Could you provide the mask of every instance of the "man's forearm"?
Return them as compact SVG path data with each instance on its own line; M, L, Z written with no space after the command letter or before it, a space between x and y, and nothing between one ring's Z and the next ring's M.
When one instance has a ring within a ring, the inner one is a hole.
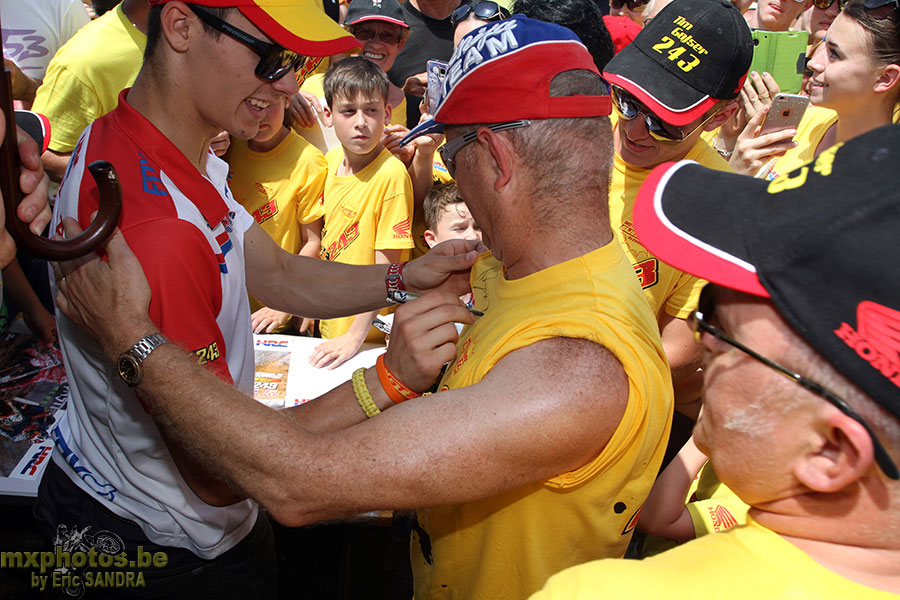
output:
M267 233L254 223L245 235L247 287L249 292L263 304L280 311L316 318L331 318L363 313L387 306L385 278L388 268L386 264L358 266L314 259L287 253L278 247ZM418 292L430 289L440 289L460 295L468 290L468 270L477 257L475 243L461 240L451 240L437 247L447 250L443 256L437 249L409 264L403 270L403 283L409 291Z
M216 472L268 508L276 515L297 499L285 496L287 472L296 483L306 481L305 466L314 464L315 449L314 438L285 414L282 418L273 418L273 410L252 400L202 367L175 344L163 344L144 361L144 375L138 390L149 406L153 417L168 437L174 439L200 461L207 470ZM310 493L322 487L321 483L309 480ZM307 448L308 455L298 455L296 448ZM289 441L294 450L286 454Z

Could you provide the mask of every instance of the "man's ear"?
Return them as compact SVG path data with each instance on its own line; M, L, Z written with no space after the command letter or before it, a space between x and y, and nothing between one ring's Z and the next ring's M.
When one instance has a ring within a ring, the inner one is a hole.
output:
M322 106L323 112L323 122L326 127L333 127L332 114L329 106L326 104Z
M704 127L704 131L712 131L718 128L731 118L737 111L739 107L738 99L735 99L724 106Z
M164 4L160 16L163 37L176 52L184 52L190 44L191 37L204 30L198 17L183 2L175 1Z
M491 163L487 166L494 175L493 187L496 192L508 185L512 177L513 172L514 154L512 145L508 137L501 135L485 127L479 127L477 131L478 136L477 143L484 144L492 159Z
M794 465L794 475L803 484L813 490L828 493L837 492L864 477L873 467L877 468L874 462L874 449L871 438L865 428L857 421L837 411L832 411L820 424L820 430L816 433L818 446Z

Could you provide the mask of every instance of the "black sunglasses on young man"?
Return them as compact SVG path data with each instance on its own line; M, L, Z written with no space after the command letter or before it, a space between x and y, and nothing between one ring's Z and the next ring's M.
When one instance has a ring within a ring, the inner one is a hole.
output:
M822 10L827 10L836 0L817 0L813 0L813 5L818 8ZM849 0L837 0L839 4L839 10L843 11Z
M276 81L285 75L296 71L303 63L306 57L277 45L259 39L251 35L196 5L188 4L191 10L206 24L245 45L259 55L260 59L255 69L255 75L267 81Z
M619 117L625 120L632 120L641 115L652 138L664 144L676 144L681 142L705 125L715 116L716 112L711 113L696 126L689 131L685 131L683 127L672 125L664 121L657 116L632 95L618 86L611 86L612 105Z
M730 337L711 323L715 309L715 284L706 284L701 292L697 309L692 313L690 317L696 340L699 344L703 331L738 349L767 366L787 377L809 391L823 398L843 413L863 426L872 440L875 460L885 475L894 480L900 479L900 471L869 426L861 416L841 398L821 385L780 364L765 357Z
M468 18L470 13L474 13L477 18L487 22L503 20L511 16L507 10L495 2L488 0L475 3L465 3L456 8L451 14L451 24L455 26L458 23Z

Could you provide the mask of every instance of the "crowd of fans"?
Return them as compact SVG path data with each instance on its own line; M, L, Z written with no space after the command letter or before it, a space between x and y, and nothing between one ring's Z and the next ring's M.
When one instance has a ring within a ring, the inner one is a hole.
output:
M46 341L62 344L71 388L69 428L43 481L35 513L49 540L59 524L116 531L127 547L169 552L169 566L147 576L149 597L273 597L277 573L268 518L296 526L374 509L417 509L410 544L416 598L690 598L893 598L900 597L900 400L900 306L886 259L896 250L900 96L900 5L897 0L613 0L602 6L593 0L342 0L334 5L308 0L125 0L114 6L70 0L0 0L5 60L18 106L46 115L52 131L40 165L30 140L20 139L24 201L16 216L47 235L74 235L89 224L98 199L85 165L104 157L116 165L125 194L123 214L103 258L50 265L3 244L3 305ZM253 374L252 332L322 337L308 361L331 370L386 336L373 320L393 327L383 358L322 398L278 413L246 396ZM783 90L773 74L751 70L757 31L801 33L807 43L800 89ZM786 92L809 98L803 117L784 129L765 129L774 101Z

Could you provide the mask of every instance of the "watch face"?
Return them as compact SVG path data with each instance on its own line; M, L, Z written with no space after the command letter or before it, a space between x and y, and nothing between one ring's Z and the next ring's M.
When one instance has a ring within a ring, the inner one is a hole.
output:
M129 354L124 354L119 357L118 364L118 371L121 378L130 385L135 386L140 379L141 373L141 367L137 360Z

